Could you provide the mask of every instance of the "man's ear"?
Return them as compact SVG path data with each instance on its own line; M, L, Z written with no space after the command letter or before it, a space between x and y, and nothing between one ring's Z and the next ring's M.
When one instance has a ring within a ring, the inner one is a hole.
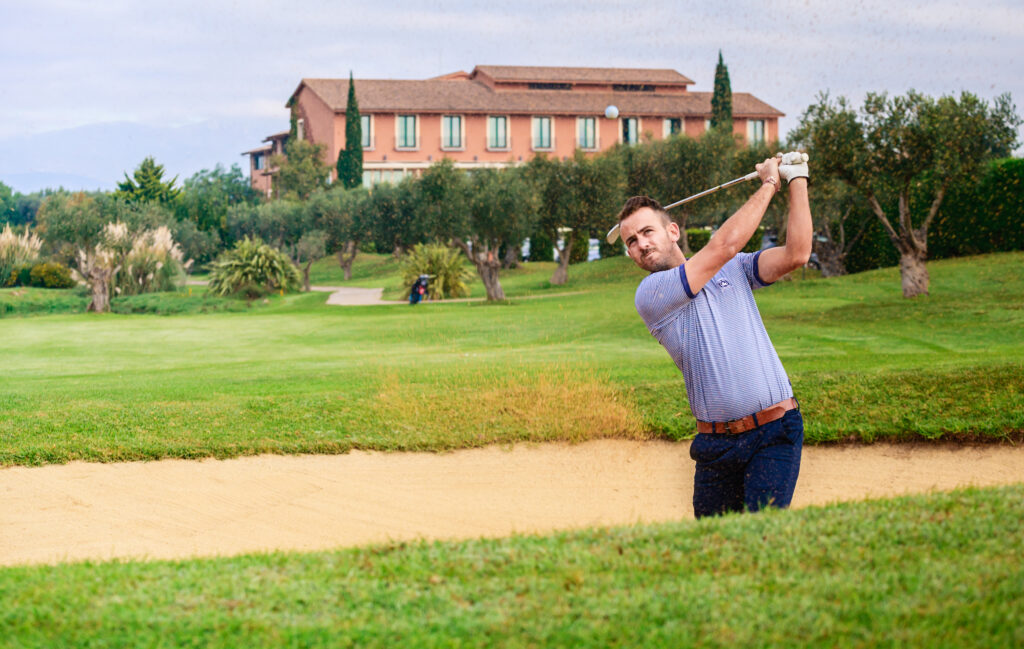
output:
M676 242L680 239L681 233L678 225L675 221L672 221L665 227L671 241Z

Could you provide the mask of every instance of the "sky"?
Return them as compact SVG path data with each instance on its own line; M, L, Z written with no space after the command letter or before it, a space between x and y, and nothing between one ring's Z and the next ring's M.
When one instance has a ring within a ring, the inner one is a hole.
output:
M0 0L0 173L18 162L3 154L4 143L77 127L127 123L155 127L186 127L202 123L231 124L242 130L247 143L221 153L197 148L192 169L171 170L185 175L216 163L242 163L239 152L257 146L268 133L288 128L285 102L303 77L346 77L351 70L357 78L423 79L484 64L672 68L696 81L690 90L711 91L719 49L728 67L733 92L748 92L786 113L779 130L785 135L821 92L846 96L858 106L868 91L902 94L911 88L935 96L970 91L988 100L1008 91L1019 107L1024 100L1024 4L1019 0L939 1L879 0L822 1L804 0L693 2L689 0L634 2L603 0L552 2L522 0L512 3L476 0L353 2L338 0L185 0L153 1ZM124 160L123 167L132 169L139 160ZM81 152L82 167L90 165L89 156ZM77 151L61 152L73 161Z

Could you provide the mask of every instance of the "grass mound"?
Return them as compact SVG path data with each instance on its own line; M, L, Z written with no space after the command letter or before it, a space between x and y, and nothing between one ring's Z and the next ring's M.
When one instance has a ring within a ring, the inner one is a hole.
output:
M1019 595L1024 573L1024 485L748 515L734 515L691 522L578 531L545 537L523 537L455 543L415 543L312 554L274 554L210 560L144 563L134 562L0 569L1 625L6 643L21 647L160 646L446 647L450 646L637 647L1014 647L1024 642L1024 602Z
M604 381L562 367L539 373L517 371L510 374L473 372L468 376L441 375L425 376L415 383L403 381L397 373L391 371L381 382L374 411L385 427L379 433L399 450L430 450L465 448L498 443L560 441L578 442L599 437L644 439L642 420L630 400Z

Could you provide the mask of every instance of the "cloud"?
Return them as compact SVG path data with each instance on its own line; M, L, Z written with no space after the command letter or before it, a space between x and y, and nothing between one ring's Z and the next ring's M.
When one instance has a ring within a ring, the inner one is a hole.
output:
M871 89L901 92L913 87L933 95L969 89L987 98L1004 91L1024 93L1024 82L1015 68L1024 50L1024 10L1016 3L991 0L973 3L865 0L850 2L779 0L766 7L762 0L735 0L727 4L665 0L640 3L615 0L563 1L520 0L514 4L475 0L359 3L328 0L181 0L167 4L118 0L90 3L67 0L40 0L8 6L0 26L0 136L116 120L179 124L213 117L286 115L281 107L302 77L345 77L351 69L361 78L424 78L481 64L671 67L696 80L695 90L710 91L717 52L722 49L736 91L750 92L787 113L782 130L824 89L858 98Z

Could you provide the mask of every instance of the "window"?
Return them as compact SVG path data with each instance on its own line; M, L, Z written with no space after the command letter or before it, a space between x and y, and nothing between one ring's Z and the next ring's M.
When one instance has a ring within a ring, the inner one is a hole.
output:
M586 149L597 149L596 124L596 118L592 117L579 117L577 121L577 141L579 148Z
M361 145L363 149L373 149L372 119L370 115L360 115L361 133Z
M747 120L747 134L749 143L754 144L760 144L765 142L765 120Z
M304 120L300 118L296 120L296 129L297 139L301 140L305 139L304 128Z
M265 159L263 155L259 154L254 154L252 158L253 168L255 170L261 170L265 168Z
M709 132L711 129L711 120L709 119L705 119L704 122L704 128L705 132Z
M552 149L551 117L534 117L532 121L533 123L533 138L532 149Z
M508 147L507 124L507 118L504 116L488 116L488 149L504 149Z
M664 136L667 137L680 134L682 133L682 118L668 118L664 120Z
M622 126L622 142L626 144L638 144L638 118L634 117L624 118L621 120Z
M363 186L368 188L381 183L389 183L393 184L398 183L410 173L407 169L385 169L383 170L377 169L375 170L364 170L363 175Z
M442 138L441 147L445 149L453 149L462 148L462 117L455 115L445 115L441 117L442 123Z
M417 115L398 115L396 125L396 148L416 148L418 143L417 122Z

